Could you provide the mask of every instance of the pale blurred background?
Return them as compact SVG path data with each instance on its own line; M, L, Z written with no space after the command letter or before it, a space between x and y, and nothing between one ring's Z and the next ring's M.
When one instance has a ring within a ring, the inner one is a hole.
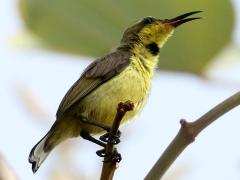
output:
M69 140L55 149L47 159L37 173L33 175L28 160L29 151L47 131L55 120L55 113L62 98L68 89L78 78L85 67L97 56L104 54L118 43L125 28L137 20L147 15L165 18L170 18L192 10L205 10L201 15L204 19L183 26L177 30L173 37L162 51L160 67L153 80L153 85L149 100L143 112L131 123L121 128L122 134L122 141L119 146L123 159L116 172L114 179L143 179L160 155L176 134L180 126L178 121L182 118L193 121L214 106L240 89L240 0L203 2L199 0L192 2L166 1L123 1L105 0L100 2L82 1L59 1L21 0L21 13L18 0L1 0L0 5L0 80L1 84L0 93L1 121L0 130L0 152L19 179L43 180L41 179L57 180L98 179L101 171L102 160L95 153L100 147L79 138ZM240 180L240 145L239 141L240 131L240 111L239 107L222 117L202 133L198 137L177 160L167 173L164 179L169 180L200 180L204 179L233 180ZM2 169L0 165L0 175Z

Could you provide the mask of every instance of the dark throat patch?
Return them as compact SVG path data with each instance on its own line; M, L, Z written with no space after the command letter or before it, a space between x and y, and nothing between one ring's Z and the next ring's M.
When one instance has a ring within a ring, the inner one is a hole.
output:
M145 46L149 51L152 55L158 55L158 54L160 50L157 44L153 42L154 43L151 43Z

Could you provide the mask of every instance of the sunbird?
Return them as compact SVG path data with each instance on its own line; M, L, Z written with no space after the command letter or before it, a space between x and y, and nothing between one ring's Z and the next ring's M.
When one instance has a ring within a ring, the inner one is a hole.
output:
M118 103L130 100L134 105L134 109L126 114L120 123L126 122L132 118L141 111L147 99L151 86L151 81L155 70L158 63L160 50L168 39L171 37L176 27L180 25L193 20L200 19L200 17L187 18L191 15L202 12L200 11L186 13L171 19L159 19L152 17L146 17L125 30L119 45L116 49L91 63L84 71L78 80L72 86L65 95L60 104L56 114L56 120L48 132L32 149L29 156L29 161L32 165L32 171L35 173L52 150L60 143L68 138L81 136L86 139L102 145L100 141L91 136L105 130L100 126L111 126L115 116Z

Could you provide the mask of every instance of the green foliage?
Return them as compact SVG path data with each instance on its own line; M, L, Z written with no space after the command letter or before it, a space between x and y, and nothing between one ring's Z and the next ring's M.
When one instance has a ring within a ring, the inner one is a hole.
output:
M233 26L233 13L230 1L223 1L213 0L209 1L195 0L188 0L184 1L174 0L171 1L167 0L123 0L119 1L111 0L96 0L98 1L85 0L20 0L21 13L26 24L29 29L43 39L47 44L55 49L67 52L75 53L93 56L99 56L107 52L117 45L124 30L130 25L136 21L146 16L152 16L160 18L171 18L183 13L196 10L201 10L205 11L201 15L204 19L195 21L182 26L176 32L174 36L161 51L161 55L160 68L169 70L186 71L200 74L206 65L230 40Z

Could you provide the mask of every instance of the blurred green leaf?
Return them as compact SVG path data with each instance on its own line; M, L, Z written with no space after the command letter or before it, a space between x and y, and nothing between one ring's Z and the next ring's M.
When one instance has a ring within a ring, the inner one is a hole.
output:
M20 0L21 12L28 28L44 40L50 47L67 52L75 53L93 56L99 56L107 52L117 45L121 38L123 31L131 24L146 16L152 16L165 19L170 18L189 11L200 10L205 11L201 15L204 19L192 22L179 28L176 32L174 36L161 51L160 68L169 70L186 71L200 74L209 61L230 41L233 27L233 11L230 1L223 1L213 0L209 1L195 0L187 0L183 1L175 0L170 1L168 0L124 0L120 1L112 0L101 0L97 1L85 0Z

